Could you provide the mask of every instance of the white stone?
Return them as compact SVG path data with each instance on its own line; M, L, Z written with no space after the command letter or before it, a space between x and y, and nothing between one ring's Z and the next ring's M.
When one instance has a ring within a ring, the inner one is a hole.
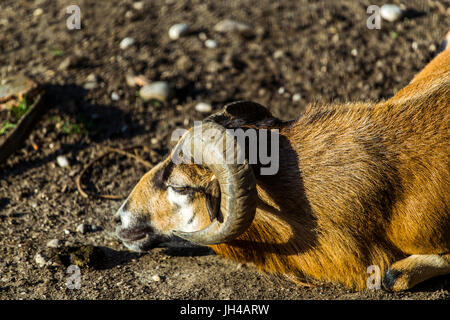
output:
M218 32L226 33L229 32L237 32L242 34L246 36L249 36L253 34L253 31L251 26L245 23L229 19L226 19L221 21L214 26L214 30Z
M94 73L90 73L86 78L86 81L89 82L95 82L97 81L97 77Z
M69 166L69 162L65 156L58 156L56 159L57 163L60 167L64 168Z
M383 19L388 21L391 22L397 21L399 19L403 16L403 10L399 7L397 5L391 4L386 4L382 6L380 10L380 14Z
M172 25L169 30L168 34L169 34L170 39L175 40L179 39L181 37L187 33L189 28L187 24L183 23L177 23L179 24Z
M49 241L48 241L46 245L47 247L52 248L58 248L62 246L62 241L58 239L53 239Z
M218 46L217 41L216 41L212 39L209 39L204 42L206 43L204 43L207 48L216 48Z
M130 37L127 37L121 40L120 45L119 45L121 49L126 49L135 43L135 40L134 39Z
M275 59L279 59L283 57L284 56L284 52L281 50L276 50L273 54L273 56Z
M37 253L34 258L34 259L36 263L39 267L43 267L47 264L47 260L44 256L39 253Z
M158 275L153 275L152 278L153 281L157 282L161 281L161 277Z
M212 111L212 106L208 103L203 102L199 102L195 107L195 110L202 113L208 113Z
M76 229L77 232L84 234L90 231L91 230L91 226L88 224L87 224L81 223L83 224L79 224Z
M113 101L117 101L121 98L119 96L116 92L112 92L111 94L111 98Z
M37 16L35 17L42 15L44 11L43 10L42 8L38 8L33 11L33 16Z
M97 88L98 84L95 82L88 82L84 84L83 87L83 88L87 90L91 90Z
M302 97L301 98L301 94L297 93L296 93L292 96L292 100L295 102L300 101Z
M135 75L131 73L127 73L125 76L125 78L127 85L131 87L135 87L136 86Z
M167 82L163 81L158 81L143 86L140 90L139 93L141 98L145 100L150 100L155 99L162 102L166 101L168 99L170 92L169 84Z
M134 2L133 5L132 5L135 10L142 10L144 8L144 4L143 1L136 1L138 2Z

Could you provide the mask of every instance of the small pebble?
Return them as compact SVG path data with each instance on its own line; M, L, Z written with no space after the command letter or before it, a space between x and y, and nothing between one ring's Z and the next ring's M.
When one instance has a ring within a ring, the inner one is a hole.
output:
M131 10L127 10L129 11L126 11L125 16L127 19L132 19L134 15L134 14Z
M249 36L253 35L253 31L251 26L245 23L229 19L226 19L221 21L214 26L214 30L218 32L224 33L233 32L237 32L245 36Z
M144 4L143 1L136 1L138 2L134 2L133 5L132 5L135 10L142 10L144 8Z
M175 40L176 40L188 33L189 28L187 24L183 23L177 23L179 24L172 25L169 30L168 34L169 34L170 39Z
M72 60L71 57L69 57L65 58L60 64L59 63L58 70L64 70L68 69L71 65L72 64Z
M283 57L284 56L284 52L281 50L276 50L273 54L273 56L275 59L279 59Z
M97 77L94 73L90 73L86 78L86 81L89 82L97 82Z
M121 41L119 46L120 46L121 49L126 49L135 43L135 40L134 39L130 37L127 37L125 38Z
M57 239L53 239L49 241L48 241L46 245L47 247L52 248L57 248L61 247L63 243L62 242L61 240Z
M280 87L278 90L278 92L280 95L285 93L285 88L284 87Z
M382 6L380 10L380 14L383 19L387 21L392 22L396 21L402 17L404 12L401 8L396 5L390 4L386 4Z
M216 43L218 42L212 39L209 39L204 42L206 43L204 43L207 48L217 48L218 44Z
M299 93L295 93L292 97L292 100L295 102L300 101L302 97L301 96Z
M69 162L65 156L58 156L56 159L57 163L60 167L64 168L69 166Z
M64 229L64 234L66 235L70 235L71 231L67 229Z
M125 76L125 78L126 82L129 87L134 87L136 86L135 75L131 73L127 73Z
M358 53L357 49L353 49L352 48L351 53L353 56L357 56L358 54Z
M144 85L140 90L139 93L140 95L145 101L154 99L159 101L164 102L168 99L170 92L169 84L167 82L163 81L159 81Z
M47 260L44 256L39 253L37 253L34 258L34 259L36 263L39 267L43 267L47 264Z
M415 50L419 49L418 48L418 43L414 41L413 43L412 41L412 48Z
M111 98L113 101L117 101L121 98L119 96L116 92L112 92L111 94Z
M97 82L88 82L84 84L83 87L84 89L89 90L95 89L98 85Z
M161 277L158 275L153 275L152 278L153 281L157 282L161 281Z
M139 75L134 77L134 81L137 86L143 86L148 84L151 82L143 75Z
M90 231L91 231L91 226L89 224L85 224L83 223L81 224L80 224L76 227L76 231L80 233L84 234Z
M38 8L33 11L33 16L37 17L38 16L42 15L44 11L43 10L42 8Z
M197 104L196 103L195 110L202 113L210 113L212 111L212 107L209 103L201 102Z

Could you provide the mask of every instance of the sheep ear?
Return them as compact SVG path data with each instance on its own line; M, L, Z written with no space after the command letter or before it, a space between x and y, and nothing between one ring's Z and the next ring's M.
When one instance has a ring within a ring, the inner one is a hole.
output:
M227 128L235 128L255 125L258 126L272 126L279 125L283 122L274 117L267 108L257 103L249 101L238 101L225 105L224 110L211 115L204 120L206 122L215 122Z
M206 204L207 209L210 219L211 223L214 219L218 219L219 222L221 222L224 220L220 211L220 201L221 199L220 186L217 179L214 178L208 185L205 192Z
M224 114L230 118L237 118L242 119L248 121L260 121L269 118L274 118L273 116L267 108L255 102L249 101L238 101L225 105L224 110Z

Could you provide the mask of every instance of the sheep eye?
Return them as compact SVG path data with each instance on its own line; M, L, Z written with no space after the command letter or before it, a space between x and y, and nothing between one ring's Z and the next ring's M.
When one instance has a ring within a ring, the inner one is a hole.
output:
M193 192L192 188L184 186L185 187L175 186L170 186L174 191L180 194L189 194Z

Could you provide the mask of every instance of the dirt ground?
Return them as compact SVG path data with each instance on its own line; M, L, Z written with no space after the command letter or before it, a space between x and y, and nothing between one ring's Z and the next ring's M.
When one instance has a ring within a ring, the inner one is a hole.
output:
M353 292L339 286L323 285L311 288L300 287L282 278L259 273L253 267L228 261L203 248L178 246L158 248L144 254L131 253L114 237L112 216L120 205L120 201L83 198L76 189L75 177L86 164L102 152L105 145L121 148L143 143L155 152L145 158L156 164L169 151L169 138L174 128L190 126L207 115L196 111L194 107L200 101L211 103L214 112L230 101L244 99L260 102L282 119L295 118L310 102L339 102L351 100L377 100L390 97L407 83L433 57L450 25L450 1L390 1L414 10L415 14L394 23L383 21L380 31L366 28L367 6L383 2L368 0L317 1L309 0L287 1L257 0L228 1L172 0L144 0L142 8L133 1L41 0L32 1L2 0L0 4L0 79L22 71L48 86L48 110L22 148L0 166L0 299L427 299L450 299L450 276L432 279L407 292L393 294L382 291ZM111 154L88 171L83 182L91 192L126 195L146 171L145 167L127 157ZM103 254L96 268L81 268L81 289L71 289L66 285L70 275L62 265L38 266L36 254L45 255L47 242L52 239L95 246ZM145 101L137 95L138 88L127 85L125 75L131 72L144 75L152 81L163 80L174 86L174 96L164 105ZM252 25L253 37L217 33L212 27L226 17ZM75 3L81 8L81 30L67 30L67 6ZM190 33L177 40L171 40L168 35L169 26L181 22L190 25ZM118 45L124 37L132 37L136 42L125 50ZM75 230L81 222L93 226L93 230L83 234ZM55 160L61 154L69 160L69 167L60 167ZM216 39L217 48L206 48L204 39ZM94 78L95 88L84 86Z

